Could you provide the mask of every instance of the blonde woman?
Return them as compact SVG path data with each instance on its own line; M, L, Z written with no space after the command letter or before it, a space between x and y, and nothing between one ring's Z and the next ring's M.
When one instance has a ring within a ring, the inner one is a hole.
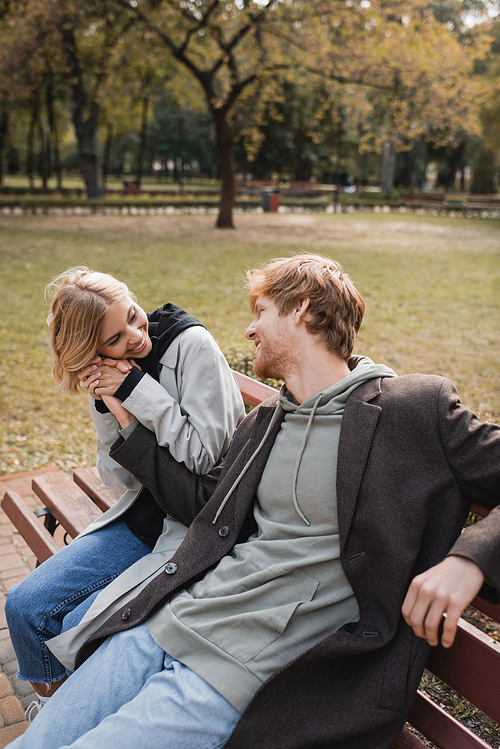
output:
M19 664L18 678L30 681L40 698L36 711L67 677L67 670L47 647L46 642L79 623L99 593L124 571L154 550L161 562L169 561L188 529L162 511L148 490L109 456L109 449L124 431L106 405L113 397L115 407L120 404L155 435L159 444L167 446L175 459L197 473L207 473L226 452L233 433L244 413L240 392L231 371L215 341L197 319L170 303L147 315L124 283L109 275L78 266L62 274L50 285L53 293L49 323L54 364L53 375L60 388L76 393L80 384L87 389L97 440L97 468L104 483L124 490L118 503L90 526L77 539L39 567L10 592L5 606L11 636Z

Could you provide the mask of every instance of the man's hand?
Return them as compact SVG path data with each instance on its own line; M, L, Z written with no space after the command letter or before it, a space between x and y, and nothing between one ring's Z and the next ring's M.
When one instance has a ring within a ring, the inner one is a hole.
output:
M123 406L121 401L113 396L106 396L102 397L104 402L110 411L117 419L122 429L124 428L133 421L135 417L127 410Z
M444 616L441 644L446 648L451 647L455 638L458 621L463 611L478 593L484 581L484 573L473 561L457 556L449 556L440 563L413 579L402 606L402 613L408 625L412 627L416 635L427 640L433 647L439 643L439 629Z
M108 358L103 359L98 355L90 365L79 373L79 378L82 385L86 388L90 395L97 400L101 400L103 395L113 395L129 373L133 366L138 366L135 362L131 362L127 360L116 360Z

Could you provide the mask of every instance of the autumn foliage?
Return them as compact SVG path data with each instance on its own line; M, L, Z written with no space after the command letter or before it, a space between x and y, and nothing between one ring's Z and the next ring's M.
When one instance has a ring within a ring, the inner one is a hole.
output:
M169 60L195 81L211 115L215 131L222 185L218 227L231 227L235 192L233 157L234 140L242 137L250 154L259 147L260 126L283 95L285 81L312 87L319 93L317 109L310 124L310 131L320 140L323 116L348 118L357 128L360 149L379 149L388 141L399 151L430 131L435 142L451 143L458 132L476 134L481 132L480 112L490 85L474 69L488 53L490 40L484 23L471 27L459 3L449 0L447 8L456 21L445 23L429 0L21 0L15 4L3 0L2 29L3 41L0 53L0 110L8 112L20 101L35 111L43 82L50 78L54 91L71 101L73 123L78 140L80 160L89 196L98 197L105 194L97 156L96 127L104 107L112 119L108 100L117 94L116 60L119 55L128 80L165 67Z

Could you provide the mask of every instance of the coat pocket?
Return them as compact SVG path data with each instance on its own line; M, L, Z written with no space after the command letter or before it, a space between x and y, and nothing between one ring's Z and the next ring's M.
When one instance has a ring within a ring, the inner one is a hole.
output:
M404 712L409 710L424 667L428 649L426 641L417 637L404 621L400 622L395 638L386 646L386 651L382 683L380 704L382 708Z

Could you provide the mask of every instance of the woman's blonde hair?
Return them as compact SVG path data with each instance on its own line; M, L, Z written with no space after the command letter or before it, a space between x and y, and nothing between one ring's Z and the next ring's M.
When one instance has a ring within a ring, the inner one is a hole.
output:
M59 389L64 389L70 392L78 392L79 380L78 373L87 366L97 354L97 345L106 313L111 305L129 296L135 301L135 297L129 290L126 284L105 273L96 272L84 266L69 269L55 278L45 289L46 300L51 299L51 309L47 321L50 331L50 339L52 354L55 362L52 372Z

